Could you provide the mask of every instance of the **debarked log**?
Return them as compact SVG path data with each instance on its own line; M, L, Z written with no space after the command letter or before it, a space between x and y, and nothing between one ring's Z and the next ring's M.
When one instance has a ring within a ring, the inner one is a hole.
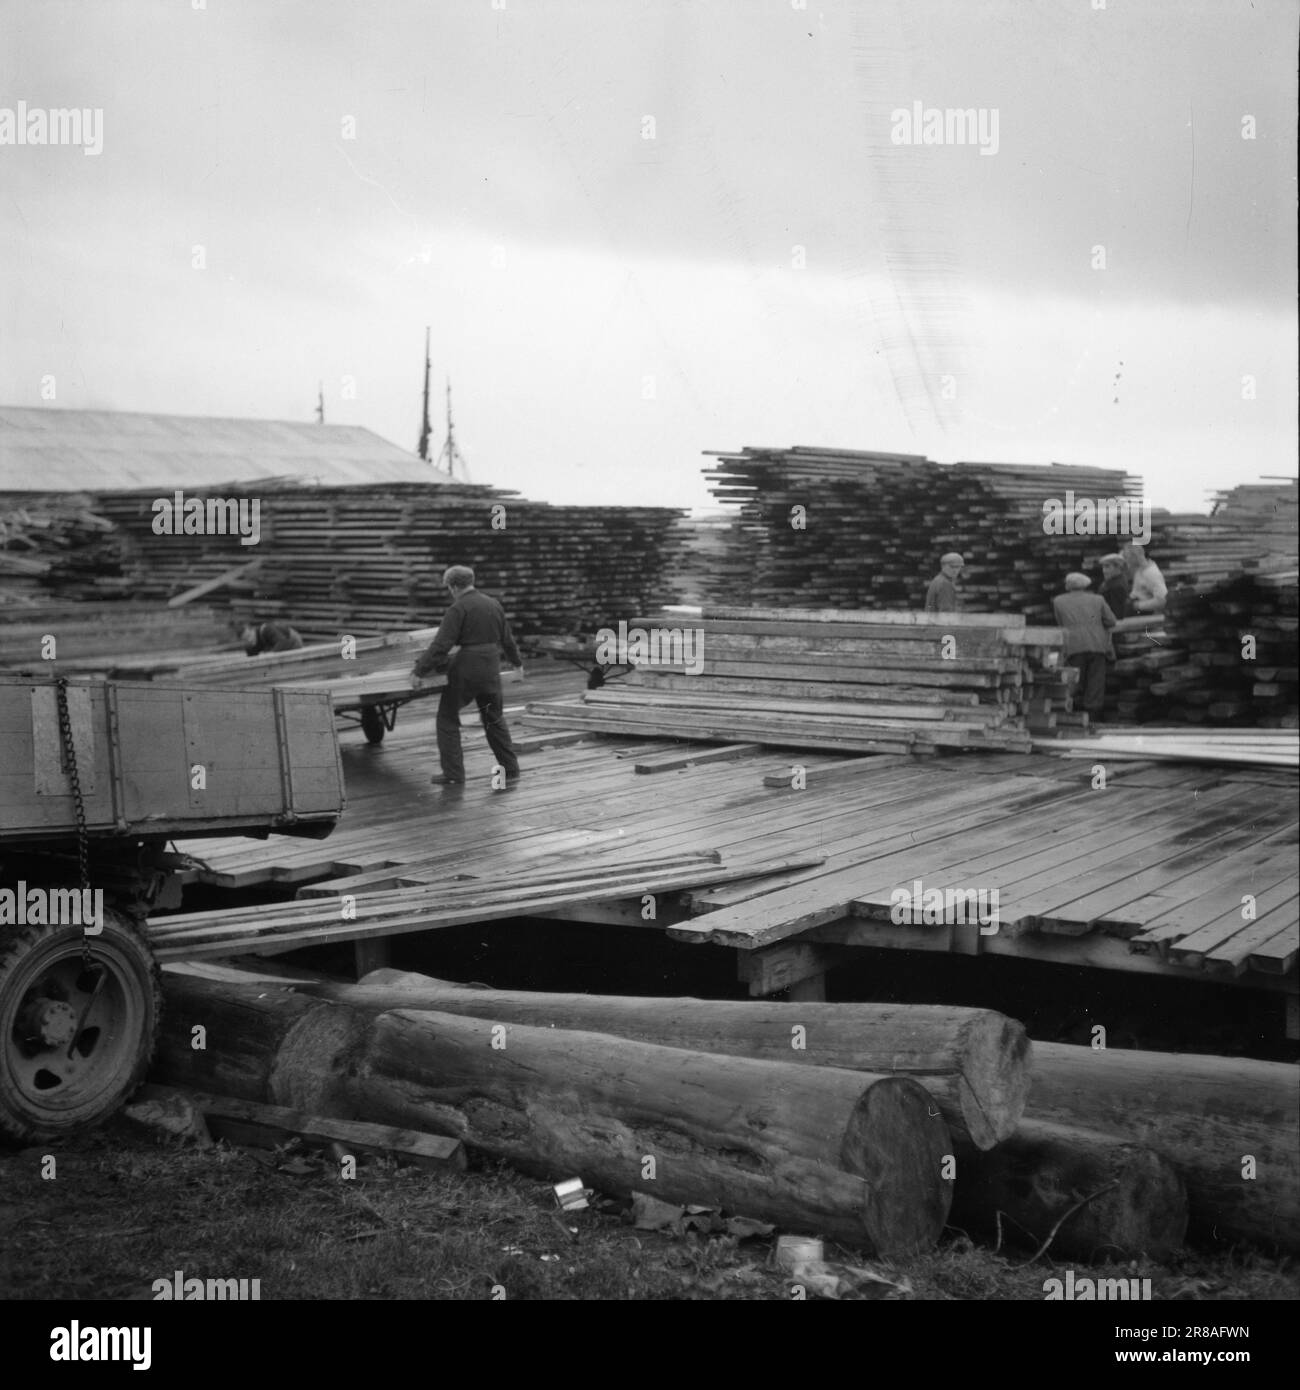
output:
M923 1087L913 1080L695 1052L588 1032L544 1029L435 1012L401 1010L376 1016L352 1086L361 1118L451 1135L472 1148L553 1180L577 1176L606 1193L645 1192L669 1202L711 1205L774 1223L789 1231L821 1235L886 1256L905 1256L933 1245L944 1226L952 1196L942 1163L952 1144L945 1122Z
M1188 1224L1187 1191L1174 1163L1139 1143L1071 1125L1025 1120L1012 1138L987 1153L963 1145L959 1150L951 1224L987 1238L999 1231L1008 1242L1037 1249L1051 1236L1050 1252L1087 1262L1163 1257L1181 1248Z
M1027 1106L1027 1119L1077 1124L1142 1143L1173 1161L1187 1183L1191 1231L1195 1237L1217 1241L1245 1240L1267 1247L1300 1253L1300 1070L1293 1064L1242 1058L1035 1043L1035 1077Z
M1030 1046L1023 1024L991 1010L959 1007L862 1003L786 1003L548 993L471 988L422 975L383 968L372 972L358 985L327 984L305 987L303 991L370 1010L427 1009L509 1023L604 1033L645 1042L703 1052L912 1077L928 1089L955 1136L986 1150L1012 1134L1021 1117L1030 1082Z

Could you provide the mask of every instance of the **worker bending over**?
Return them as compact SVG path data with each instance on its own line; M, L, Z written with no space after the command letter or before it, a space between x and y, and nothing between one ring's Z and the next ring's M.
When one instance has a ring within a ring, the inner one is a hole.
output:
M442 774L431 779L435 784L460 785L465 781L459 711L472 700L476 702L491 751L510 782L520 777L519 765L503 713L500 674L500 653L522 673L521 659L501 603L474 587L475 572L467 566L450 566L442 577L453 599L431 644L416 662L412 676L417 679L433 673L446 673L448 683L441 694L435 726Z
M303 648L303 640L296 630L286 623L269 621L244 625L240 634L246 653L251 656L271 652L281 652Z
M1092 721L1101 713L1104 706L1107 658L1113 657L1113 644L1110 631L1118 621L1101 595L1084 592L1092 585L1089 576L1075 571L1064 578L1066 592L1053 598L1053 610L1056 622L1065 632L1065 653L1069 664L1079 669L1081 703Z

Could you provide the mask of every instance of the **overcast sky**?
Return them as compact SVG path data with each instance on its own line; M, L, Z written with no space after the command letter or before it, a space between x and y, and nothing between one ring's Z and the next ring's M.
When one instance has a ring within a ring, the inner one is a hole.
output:
M706 505L702 449L798 443L925 453L936 459L1090 463L1140 472L1156 505L1200 509L1208 489L1296 471L1296 4L1282 0L944 0L382 0L42 0L0 0L0 140L6 108L102 109L102 150L0 143L0 402L37 405L52 377L58 406L309 420L322 379L327 421L360 424L411 450L418 439L424 325L432 325L435 380L452 376L458 435L474 478L550 500ZM912 144L893 112L977 110L984 144Z

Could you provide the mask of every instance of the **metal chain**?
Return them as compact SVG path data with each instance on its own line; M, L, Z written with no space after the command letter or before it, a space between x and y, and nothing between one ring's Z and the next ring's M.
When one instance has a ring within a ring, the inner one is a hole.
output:
M67 693L68 681L66 677L57 677L56 682L56 699L61 736L68 776L72 789L77 831L79 880L83 896L90 891L89 858L89 846L83 793L81 787ZM94 965L83 923L82 952L84 966L89 970Z

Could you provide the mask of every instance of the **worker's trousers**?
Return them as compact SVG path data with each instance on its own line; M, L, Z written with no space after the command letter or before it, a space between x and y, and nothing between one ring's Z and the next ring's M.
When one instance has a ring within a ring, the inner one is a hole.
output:
M464 769L461 739L460 710L472 700L476 702L490 748L498 764L511 776L518 773L519 765L503 713L499 655L495 648L462 648L453 659L447 674L448 683L441 694L436 721L437 742L443 777L463 781Z
M1069 656L1068 662L1079 669L1079 702L1085 712L1092 716L1100 715L1104 706L1107 667L1106 654L1099 652L1081 652Z

